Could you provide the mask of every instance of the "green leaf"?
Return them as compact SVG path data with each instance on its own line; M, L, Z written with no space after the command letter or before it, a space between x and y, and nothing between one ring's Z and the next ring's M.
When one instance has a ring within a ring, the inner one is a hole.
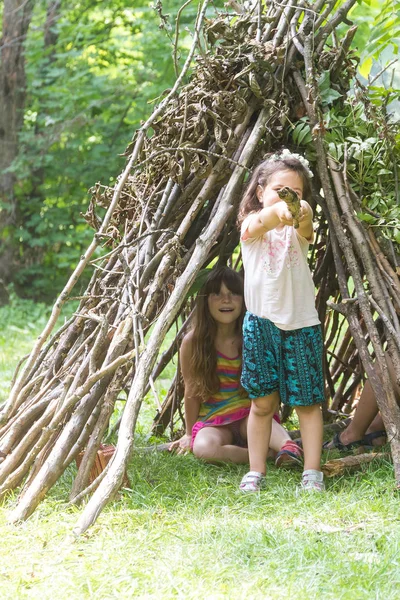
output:
M330 88L321 94L321 98L322 104L324 104L329 105L342 96L339 92L334 89Z
M321 101L323 105L328 105L330 104L342 96L339 92L332 88L331 89L330 72L326 70L322 72L322 74L318 80L318 85L321 97Z
M211 268L207 268L205 269L201 269L198 273L196 277L194 282L188 292L186 298L188 298L196 295L201 288L204 284L206 280L212 269Z
M368 223L374 223L376 222L376 218L373 216L367 213L357 213L357 215L359 218L361 220Z
M292 134L293 140L296 145L305 145L309 144L312 140L311 130L309 126L307 117L302 117L304 118L300 119L296 126L293 130Z
M328 70L324 70L326 71L323 71L319 79L318 80L318 86L321 93L329 89L330 87L330 73Z

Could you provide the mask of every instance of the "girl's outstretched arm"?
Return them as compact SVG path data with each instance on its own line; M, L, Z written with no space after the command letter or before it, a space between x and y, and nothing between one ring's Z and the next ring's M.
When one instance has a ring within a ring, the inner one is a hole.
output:
M249 238L256 238L261 236L268 231L274 229L279 225L293 225L293 218L287 206L286 202L281 201L262 209L258 212L252 214L247 226L246 230L242 232L242 240L245 240Z
M178 453L182 453L190 449L192 434L192 429L198 418L201 401L196 394L192 374L192 348L191 337L190 333L183 338L183 340L180 351L180 362L182 374L184 382L184 397L185 417L186 431L184 436L170 445L169 450L173 450L178 449Z

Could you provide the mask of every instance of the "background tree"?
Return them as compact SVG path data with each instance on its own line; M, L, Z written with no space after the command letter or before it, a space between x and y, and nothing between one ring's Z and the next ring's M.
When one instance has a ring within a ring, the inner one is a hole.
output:
M3 8L3 31L0 43L0 188L0 279L10 280L11 274L15 268L17 250L16 245L15 232L19 218L19 209L15 193L16 176L11 167L18 154L18 137L23 123L26 93L26 82L24 48L26 37L32 14L34 4L33 0L28 0L22 3L18 0L5 0Z

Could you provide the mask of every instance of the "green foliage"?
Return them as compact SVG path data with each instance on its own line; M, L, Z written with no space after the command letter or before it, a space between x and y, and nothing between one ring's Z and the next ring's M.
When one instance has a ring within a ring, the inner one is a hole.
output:
M396 188L394 175L400 156L400 136L395 137L381 108L370 105L370 113L366 115L366 108L363 103L348 99L344 106L344 110L339 113L333 110L327 113L326 120L328 131L326 138L330 153L339 163L343 162L346 153L346 162L349 181L359 196L366 211L359 213L359 217L367 223L378 226L388 239L400 244L400 198L396 197L399 192Z
M346 169L349 182L361 200L364 210L358 213L360 219L372 226L377 226L387 238L398 244L400 243L400 198L394 175L400 160L400 136L397 132L397 125L387 118L384 100L377 106L364 97L363 102L351 97L343 102L328 109L324 114L325 139L330 155L340 164L346 163ZM307 117L303 117L293 129L292 140L313 158L312 139Z
M343 96L338 91L331 87L330 75L330 71L323 71L318 81L318 86L320 94L321 104L323 107L327 106L332 105L335 100Z
M393 53L397 55L399 51L400 39L400 0L385 0L383 3L379 1L379 12L374 21L370 36L369 42L367 48L367 52L375 58L381 54L383 50L390 46L392 47Z
M181 3L176 0L169 2L170 18L163 21L163 29L159 28L160 18L150 1L135 2L135 7L125 0L116 0L107 5L87 0L70 5L62 2L59 16L52 24L53 41L46 46L44 36L47 3L43 0L36 3L26 45L27 96L23 130L20 136L20 153L12 168L17 177L16 191L19 201L19 228L7 235L14 235L19 244L21 268L14 279L20 294L49 299L64 283L93 234L80 214L86 211L89 199L87 191L97 180L110 186L125 164L123 153L135 130L150 112L149 103L175 80L171 51L171 33L174 15ZM181 20L183 28L195 20L196 2L184 11ZM187 34L181 36L181 48L187 44Z
M324 71L318 82L323 116L323 125L326 131L325 140L331 156L341 165L345 162L349 182L362 201L362 209L358 214L359 218L370 226L377 226L385 236L396 244L400 244L400 189L395 176L399 179L398 166L400 159L400 136L398 132L400 89L400 75L389 70L383 72L374 85L363 87L354 81L348 98L343 98L331 84L329 71ZM355 40L361 55L358 77L367 84L366 77L374 77L398 50L400 2L396 0L388 0L382 5L374 0L369 0L354 8L351 15L359 27ZM294 143L311 158L315 159L308 117L302 117L291 129L291 136Z
M303 117L299 119L299 120L293 128L292 135L293 140L296 145L301 146L307 146L311 144L312 140L311 130L308 121L308 117Z

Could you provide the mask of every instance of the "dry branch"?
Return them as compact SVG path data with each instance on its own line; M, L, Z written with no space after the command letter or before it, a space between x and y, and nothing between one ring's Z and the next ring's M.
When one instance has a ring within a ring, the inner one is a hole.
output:
M364 466L376 460L382 459L387 460L391 460L391 454L387 452L370 452L372 453L367 453L348 456L341 458L331 460L322 465L322 471L326 477L332 477L342 475L346 472L352 472L360 469Z

